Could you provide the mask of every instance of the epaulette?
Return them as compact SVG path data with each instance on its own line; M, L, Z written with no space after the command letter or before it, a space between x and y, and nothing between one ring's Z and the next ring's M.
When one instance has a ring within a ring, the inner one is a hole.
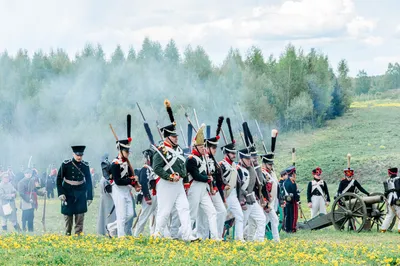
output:
M112 163L117 164L119 164L119 160L118 159L114 159L112 162Z
M83 160L81 161L84 165L89 166L89 162L87 162Z
M65 159L63 163L66 164L70 163L72 160L73 159L67 159L66 161Z

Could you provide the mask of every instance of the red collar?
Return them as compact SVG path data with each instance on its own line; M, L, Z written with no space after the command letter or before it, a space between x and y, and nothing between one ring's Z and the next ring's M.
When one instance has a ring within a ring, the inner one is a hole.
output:
M269 168L263 167L262 166L262 170L267 171L265 172L271 173L271 170Z
M228 156L225 156L224 160L227 162L228 162L231 166L233 162L232 162Z
M193 148L195 149L192 149L192 154L199 157L203 157L202 156L197 150L198 149Z
M164 140L164 145L170 148L172 148L172 145L165 141Z
M122 160L122 162L126 162L127 160L127 159L120 155L118 155L118 159Z

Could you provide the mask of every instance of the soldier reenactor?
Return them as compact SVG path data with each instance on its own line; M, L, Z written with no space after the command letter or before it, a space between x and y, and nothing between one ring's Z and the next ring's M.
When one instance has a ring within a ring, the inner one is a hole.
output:
M188 182L190 186L188 190L188 198L190 210L191 224L193 226L197 219L200 207L208 219L208 221L211 238L212 239L220 240L218 233L217 226L216 211L209 194L209 187L213 180L210 172L209 174L207 162L205 155L204 140L204 133L205 125L203 124L198 130L195 138L192 153L186 160L186 169L188 173ZM210 192L214 193L213 188Z
M126 228L128 223L129 225L134 215L134 205L131 192L133 185L137 192L141 190L140 185L128 158L131 146L131 117L128 113L127 118L127 139L117 140L116 143L116 147L118 151L118 156L112 162L110 169L111 177L113 181L112 186L112 196L115 207L116 217L115 221L106 225L106 229L108 232L110 237L117 235L119 237L123 237L128 234L129 234L130 228Z
M20 232L20 227L17 221L17 210L15 202L17 191L11 183L10 180L9 175L6 171L0 175L1 182L0 185L0 215L2 218L2 227L3 231L7 231L7 222L9 221L13 224L15 231Z
M79 235L83 232L84 220L84 216L93 200L92 187L92 182L90 172L89 163L82 159L86 146L72 146L73 158L64 161L59 169L57 177L57 187L58 197L61 201L61 212L64 216L66 235L71 235L74 217L75 219L75 234Z
M226 122L228 126L231 142L221 147L221 149L225 157L221 162L219 162L222 171L225 194L225 198L227 206L227 211L232 213L234 218L235 226L235 240L244 241L243 234L244 226L243 222L244 218L243 211L241 205L239 201L239 193L240 185L238 181L238 175L237 166L235 162L236 156L237 151L235 147L235 141L232 130L231 125L230 118L226 118Z
M337 193L337 196L343 194L347 192L355 193L357 189L368 196L369 196L369 192L364 189L358 181L353 178L354 176L354 171L350 166L350 160L351 156L349 153L347 157L348 159L348 168L344 169L345 178L342 179L339 185Z
M381 227L381 232L386 232L390 224L392 223L393 219L399 218L398 227L398 233L400 233L400 178L398 175L398 168L388 168L388 174L389 178L384 182L385 197L387 198L388 208L388 212L383 223Z
M330 198L329 194L328 187L325 181L321 179L322 169L318 167L312 170L312 172L314 179L308 183L307 193L307 197L308 207L311 208L311 217L313 218L319 214L317 213L323 214L327 214L326 208L330 202Z
M47 194L47 198L54 198L54 190L56 186L57 170L58 169L51 169L50 174L46 177L45 181L45 185Z
M227 214L227 211L224 203L225 201L224 184L222 178L222 170L219 164L215 161L215 156L217 149L218 142L220 138L221 127L224 119L221 115L218 120L218 123L215 137L210 137L205 140L205 144L207 156L208 169L213 178L212 185L213 191L210 191L212 201L217 213L217 223L218 237L222 238L224 226ZM203 238L207 238L209 234L209 227L208 223L207 218L203 213L199 212L198 218L196 222L197 233Z
M150 235L154 234L155 226L155 218L157 211L157 204L156 184L160 179L155 175L153 170L151 166L152 164L152 158L154 154L154 150L150 149L147 149L142 152L145 162L139 173L139 181L141 185L142 189L143 197L141 200L142 208L140 214L138 218L137 226L135 229L134 236L136 237L143 233L146 223L150 218Z
M249 240L264 241L265 235L266 218L264 214L263 209L257 201L256 193L256 184L258 178L251 159L251 155L248 148L243 149L238 151L238 153L240 160L237 167L238 173L238 177L240 184L240 191L239 200L241 204L243 210L244 218L244 224L245 226L250 219L254 221L256 227L254 236L249 234L248 238Z
M18 192L21 198L20 207L22 211L22 227L23 231L27 231L32 232L34 231L34 212L38 207L38 200L37 195L45 195L39 191L38 191L37 187L36 182L33 178L33 170L29 168L24 171L24 177L18 184Z
M160 129L164 138L164 142L155 150L156 152L153 157L153 161L152 166L155 174L160 177L160 181L157 184L157 189L158 207L156 221L156 227L154 237L162 237L170 216L174 208L176 208L181 225L179 230L181 238L185 241L192 241L197 240L192 235L192 231L190 225L190 215L189 204L183 184L183 179L187 177L187 173L185 163L186 160L181 149L178 144L178 136L176 132L176 125L171 106L169 101L167 99L164 103L171 122L171 124Z
M270 197L269 204L269 209L264 209L266 217L266 223L271 223L271 229L273 240L278 242L280 241L279 230L278 231L279 223L279 219L277 215L278 210L280 202L279 195L279 185L278 180L276 174L274 170L274 154L270 153L270 154L261 155L262 165L262 173L264 174L266 181L266 186L264 186Z
M288 233L293 233L297 231L297 227L298 213L300 201L300 196L296 181L296 169L294 165L286 169L286 171L288 174L288 178L284 181L283 186L284 195L285 203L285 231Z
M100 197L99 211L98 215L97 228L97 233L101 235L107 235L106 225L115 221L116 219L115 208L111 194L112 194L112 187L111 185L113 181L110 170L111 168L111 163L108 158L108 153L103 155L101 162L102 176L99 183Z

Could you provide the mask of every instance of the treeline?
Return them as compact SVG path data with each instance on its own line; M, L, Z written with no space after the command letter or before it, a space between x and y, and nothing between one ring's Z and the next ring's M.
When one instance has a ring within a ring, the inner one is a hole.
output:
M158 42L145 38L139 51L132 49L124 52L119 45L107 60L101 45L88 44L71 59L62 48L48 52L38 51L31 56L23 48L13 57L5 51L0 56L0 136L3 140L0 149L11 156L18 156L18 149L29 149L28 153L50 153L54 157L61 145L65 152L69 144L83 142L95 145L97 154L107 151L113 151L112 137L107 124L112 123L120 127L120 132L125 132L123 128L126 112L134 113L133 121L135 134L145 138L139 113L134 110L136 101L142 104L146 118L152 123L158 119L163 126L168 121L162 104L165 98L170 98L179 121L184 121L183 112L196 108L200 120L214 126L218 115L234 117L240 122L239 110L249 119L258 119L264 130L268 126L278 127L282 131L294 129L302 129L306 126L319 127L327 120L342 115L349 106L352 84L347 63L344 59L333 69L327 56L313 49L307 53L289 44L279 57L264 55L260 49L252 46L244 56L238 50L230 49L222 65L216 66L202 47L187 47L181 55L173 39L164 48Z
M386 71L384 75L374 76L368 76L368 73L364 70L360 70L357 75L353 82L354 86L353 85L355 95L370 94L378 94L383 93L387 91L396 89L400 89L400 64L396 62L397 63L389 63Z

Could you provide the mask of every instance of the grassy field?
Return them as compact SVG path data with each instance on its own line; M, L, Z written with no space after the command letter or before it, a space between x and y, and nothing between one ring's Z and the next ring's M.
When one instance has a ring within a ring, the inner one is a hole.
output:
M41 198L39 208L35 213L35 233L31 234L17 235L1 233L0 240L0 265L53 265L57 264L78 265L105 265L113 263L120 265L163 265L167 264L178 265L264 265L268 264L289 265L299 264L306 265L400 265L398 251L400 247L399 235L396 230L390 233L382 234L375 231L358 233L338 232L331 227L318 231L300 231L294 234L281 233L282 242L278 244L267 241L263 243L241 243L227 242L217 243L210 241L188 244L179 241L167 240L152 240L147 237L138 238L112 239L96 236L97 217L99 200L97 190L95 198L85 218L85 237L63 237L64 229L63 218L60 212L60 203L57 199L47 201L46 223L47 231L45 235L40 222L44 203ZM302 198L305 217L310 218L310 212L306 205L305 189L311 176L310 171L317 166L322 166L324 179L328 181L332 200L345 167L347 153L353 154L352 166L356 171L356 177L371 192L382 192L382 182L386 177L386 169L391 166L398 166L399 160L400 137L397 129L400 116L400 100L393 102L386 99L353 103L351 110L341 118L328 122L327 127L311 132L293 133L280 135L278 139L276 165L281 169L291 164L290 148L296 147L299 187L303 189ZM21 216L20 209L18 215L19 220Z

